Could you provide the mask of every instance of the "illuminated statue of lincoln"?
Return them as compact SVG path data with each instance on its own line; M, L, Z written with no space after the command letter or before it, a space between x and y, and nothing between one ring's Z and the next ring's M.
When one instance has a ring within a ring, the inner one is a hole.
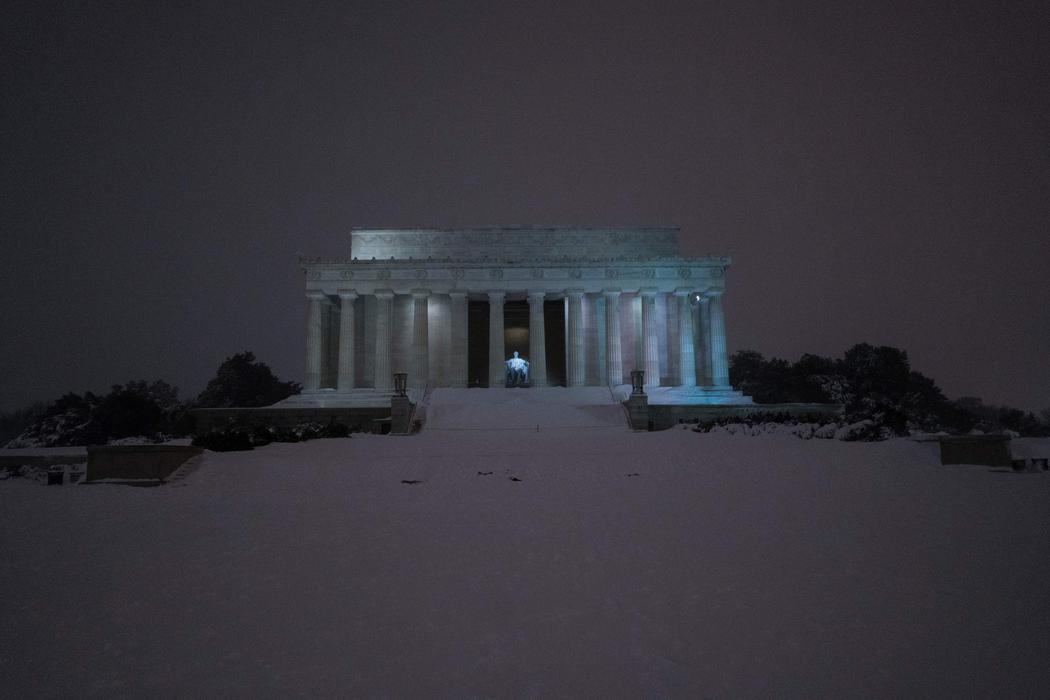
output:
M529 362L519 357L518 351L514 351L511 359L504 362L507 366L505 387L522 386L528 384Z

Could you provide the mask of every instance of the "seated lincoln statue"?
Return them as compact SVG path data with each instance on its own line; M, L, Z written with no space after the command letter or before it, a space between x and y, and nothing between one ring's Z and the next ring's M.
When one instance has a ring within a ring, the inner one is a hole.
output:
M506 387L523 386L527 385L529 381L528 373L529 371L529 362L519 357L519 353L515 350L511 359L504 361L507 367L506 374Z

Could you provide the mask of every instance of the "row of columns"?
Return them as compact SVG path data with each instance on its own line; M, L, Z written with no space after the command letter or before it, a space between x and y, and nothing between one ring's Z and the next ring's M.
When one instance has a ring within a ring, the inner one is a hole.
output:
M704 374L715 387L729 386L723 309L720 292L709 292L697 298L700 343L709 351L702 354ZM582 288L565 291L568 304L566 347L567 386L576 387L585 385L585 348ZM376 303L374 385L377 391L392 391L391 345L393 292L388 289L375 292ZM466 291L449 292L451 309L449 386L467 386L467 364L468 304ZM677 305L679 349L678 384L685 387L697 387L692 292L678 290L671 297ZM340 290L340 320L337 389L345 392L354 388L354 301L359 297L353 290ZM413 344L409 377L417 387L424 384L429 365L428 290L418 289L411 292L413 303ZM323 362L322 311L325 295L320 292L308 292L307 348L305 390L319 390ZM621 383L624 374L619 304L621 291L604 290L606 376L613 383ZM536 386L546 386L544 292L528 292L530 380ZM660 384L656 308L656 289L641 289L642 354L641 362L648 384ZM489 291L489 386L500 386L504 380L504 313L505 291Z

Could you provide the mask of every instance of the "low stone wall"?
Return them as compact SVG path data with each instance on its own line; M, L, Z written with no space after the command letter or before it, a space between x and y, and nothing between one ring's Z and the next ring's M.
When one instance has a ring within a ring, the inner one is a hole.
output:
M103 479L122 480L142 480L151 479L163 481L188 460L202 453L203 449L198 447L175 445L114 445L110 446L88 446L87 451L88 457L87 464L86 483Z
M19 467L25 465L44 467L55 465L78 464L87 462L87 453L84 447L73 447L69 448L48 448L35 455L31 449L0 450L0 469L4 468Z
M679 423L707 422L728 417L740 417L760 413L777 413L797 417L812 415L826 416L832 418L841 415L843 408L841 404L812 403L784 403L780 404L731 404L726 405L708 404L690 405L676 404L648 404L650 430L662 430L670 428Z
M312 422L326 425L332 423L346 425L353 431L372 432L375 420L391 418L391 407L322 408L318 407L263 407L261 408L222 408L196 409L191 412L196 422L195 433L200 434L232 426L249 427L270 426L278 428L291 428L301 423Z

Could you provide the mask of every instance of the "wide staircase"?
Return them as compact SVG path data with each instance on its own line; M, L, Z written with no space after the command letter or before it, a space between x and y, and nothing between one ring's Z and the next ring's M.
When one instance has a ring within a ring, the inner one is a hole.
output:
M484 430L548 431L553 430L628 430L626 412L607 387L587 387L577 388L552 387L548 388L526 388L464 389L442 388L431 390L425 402L425 431Z

